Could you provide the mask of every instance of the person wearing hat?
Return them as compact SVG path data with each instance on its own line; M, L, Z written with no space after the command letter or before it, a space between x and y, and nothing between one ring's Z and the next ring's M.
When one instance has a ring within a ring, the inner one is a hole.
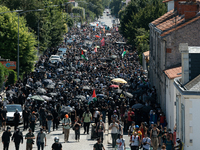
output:
M35 129L36 120L37 122L37 117L35 115L35 111L33 111L29 118L30 126L30 127L32 130L33 133Z
M46 146L46 134L44 133L42 128L41 127L40 131L37 136L36 141L38 148L38 150L40 150L40 146L42 150L44 149L44 146ZM45 144L44 142L45 140Z
M10 141L10 138L12 135L10 131L12 129L9 127L7 127L7 130L3 132L2 138L3 148L4 150L8 150Z
M16 128L17 128L19 124L20 118L21 117L18 111L18 109L15 110L17 111L15 111L13 120L14 122L14 130L16 130Z
M20 150L19 149L20 141L22 145L23 143L23 135L19 128L17 127L12 137L12 141L16 144L15 145L16 150Z
M55 143L52 144L52 150L62 150L62 144L59 142L59 138L57 137L54 138Z
M182 143L181 139L177 138L176 141L178 144L178 145L174 147L176 150L183 150L183 141Z
M35 136L32 132L32 130L33 129L29 128L29 132L26 134L25 139L27 139L26 146L26 150L32 150L32 146L34 143Z
M71 120L68 115L69 114L66 114L62 121L62 123L64 130L64 141L67 142L68 142L70 130L71 124Z
M101 138L97 138L97 143L95 145L94 143L93 150L105 150L105 149L101 141Z

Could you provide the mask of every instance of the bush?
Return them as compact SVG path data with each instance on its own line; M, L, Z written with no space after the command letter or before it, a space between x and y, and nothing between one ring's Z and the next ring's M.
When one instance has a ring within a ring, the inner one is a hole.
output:
M14 84L17 80L17 75L15 71L13 70L9 70L8 73L9 73L8 78L6 82L6 87L9 85Z

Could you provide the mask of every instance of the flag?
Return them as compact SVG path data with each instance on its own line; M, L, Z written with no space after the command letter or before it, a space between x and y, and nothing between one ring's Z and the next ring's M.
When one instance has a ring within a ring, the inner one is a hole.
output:
M94 52L97 52L97 46L95 46Z
M89 103L90 105L91 101L96 102L97 100L95 90L94 88L92 96L91 95L88 101L88 105Z
M105 46L105 40L104 37L101 41L101 46Z
M125 56L126 52L125 47L124 50L122 54L122 58Z
M81 56L82 58L86 60L88 60L84 55L84 53L82 49Z

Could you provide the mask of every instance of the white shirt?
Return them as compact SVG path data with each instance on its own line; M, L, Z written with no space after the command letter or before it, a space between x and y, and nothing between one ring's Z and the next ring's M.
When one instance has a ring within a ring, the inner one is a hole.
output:
M117 139L116 142L120 144L118 144L118 149L116 150L124 150L125 146L125 139Z
M146 143L151 143L151 140L148 136L147 138L143 138L143 139L142 143L148 142ZM150 144L144 144L146 145L143 144L143 148L148 149L149 150L150 148Z
M118 124L116 122L114 127L113 128L113 123L111 123L110 126L111 128L112 126L111 133L118 133L118 128L117 130Z
M139 136L137 134L135 138L134 134L131 138L131 141L133 141L131 144L131 146L139 146Z

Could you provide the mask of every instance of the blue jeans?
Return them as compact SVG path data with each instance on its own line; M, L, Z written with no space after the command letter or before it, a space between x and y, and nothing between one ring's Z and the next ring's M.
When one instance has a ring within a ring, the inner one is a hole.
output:
M50 133L50 130L52 122L51 120L48 120L47 124L48 126L48 133Z
M44 150L44 143L37 143L38 149L39 150L40 150L40 146L42 150Z

